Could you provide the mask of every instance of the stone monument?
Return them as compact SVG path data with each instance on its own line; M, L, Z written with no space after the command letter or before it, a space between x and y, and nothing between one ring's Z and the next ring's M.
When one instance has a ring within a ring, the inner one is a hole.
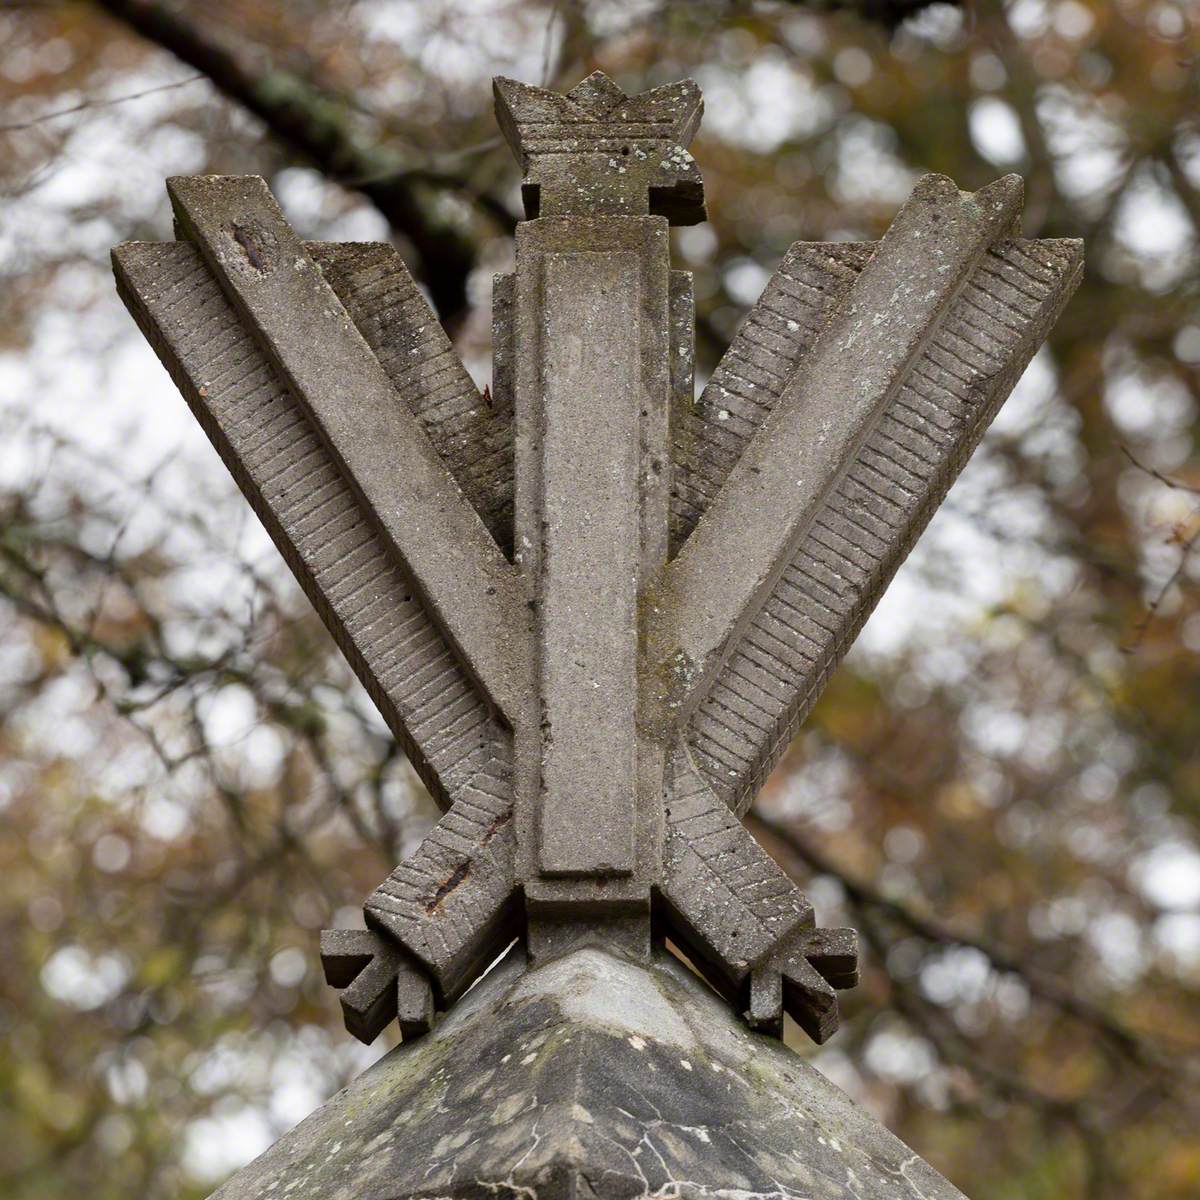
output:
M218 1192L223 1199L397 1200L401 1197L713 1196L952 1197L960 1193L778 1041L786 1012L817 1042L837 1028L837 992L858 979L854 932L817 925L812 907L739 820L1074 288L1083 262L1079 242L1020 239L1021 181L1010 176L970 195L938 175L922 179L880 243L797 243L789 251L697 400L694 390L691 277L670 267L667 227L704 220L702 178L687 148L702 115L700 91L690 80L629 97L599 71L564 96L502 78L494 82L498 121L524 172L515 272L495 280L493 385L482 397L391 246L302 242L259 177L185 177L168 181L179 241L121 245L113 257L120 293L445 814L420 847L366 898L365 929L326 931L320 953L352 1034L369 1042L396 1019L405 1042ZM679 947L707 985L665 946Z

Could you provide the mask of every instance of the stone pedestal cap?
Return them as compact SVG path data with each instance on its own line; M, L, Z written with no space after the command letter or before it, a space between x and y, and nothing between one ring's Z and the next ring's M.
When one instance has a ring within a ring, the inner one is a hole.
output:
M565 95L503 77L493 80L497 119L504 136L521 163L525 177L522 189L527 218L552 215L653 214L667 217L671 224L690 225L705 220L703 185L700 171L687 149L704 112L700 90L693 80L683 80L628 97L604 72L596 71Z
M635 965L605 950L585 948L526 973L517 949L481 981L428 1037L395 1049L221 1188L211 1200L392 1200L512 1196L536 1200L593 1197L804 1197L808 1200L963 1200L961 1193L811 1066L772 1038L749 1032L707 986L664 950L647 966Z

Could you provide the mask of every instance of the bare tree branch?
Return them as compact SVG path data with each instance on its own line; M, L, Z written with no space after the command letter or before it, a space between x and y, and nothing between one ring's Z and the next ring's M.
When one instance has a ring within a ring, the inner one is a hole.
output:
M944 3L952 7L963 7L962 0L793 0L793 2L818 10L850 13L864 20L884 25L889 29L895 29L908 18L935 4Z
M256 71L238 51L179 9L154 0L95 0L100 7L138 33L206 76L220 91L263 121L272 133L333 180L344 181L369 199L395 230L409 240L418 258L417 269L442 320L453 323L467 308L466 283L478 255L476 242L440 201L450 185L445 176L419 178L411 174L395 154L377 146L366 145L348 119L349 106L300 77L284 70Z
M205 77L201 75L195 75L182 79L111 98L88 100L44 114L30 120L0 125L0 133L9 133L29 130L46 123L71 115L86 111L109 107L140 99L146 96L169 90L174 90L198 81Z
M1140 1067L1153 1071L1161 1071L1169 1067L1163 1056L1117 1018L1076 994L1070 987L1034 968L1005 949L978 937L953 928L884 895L869 883L851 875L814 847L794 829L757 811L752 811L751 821L813 870L838 880L853 903L886 916L924 940L938 945L961 945L977 950L989 960L995 970L1020 977L1033 995L1055 1006L1061 1011L1094 1028L1116 1049Z

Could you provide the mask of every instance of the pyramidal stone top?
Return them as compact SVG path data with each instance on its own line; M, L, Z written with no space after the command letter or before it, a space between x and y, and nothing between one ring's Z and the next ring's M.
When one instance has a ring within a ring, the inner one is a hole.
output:
M211 1200L494 1200L498 1197L550 1200L650 1197L804 1197L808 1200L964 1200L961 1193L806 1062L769 1036L749 1032L691 971L664 950L642 965L600 948L584 948L529 971L517 948L477 984L431 1034L388 1054L219 1190Z

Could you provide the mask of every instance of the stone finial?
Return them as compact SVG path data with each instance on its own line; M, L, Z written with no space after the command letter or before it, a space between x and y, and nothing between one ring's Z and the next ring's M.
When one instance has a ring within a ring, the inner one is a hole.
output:
M119 289L445 815L366 900L366 930L328 932L321 953L352 1033L368 1042L393 1019L412 1037L463 994L509 941L521 937L533 964L553 962L586 944L646 965L664 937L680 947L753 1028L778 1034L786 1011L818 1042L837 1027L837 993L858 979L855 934L818 925L813 907L739 820L1072 291L1083 266L1078 242L1020 238L1021 183L1013 176L969 195L941 176L924 179L880 243L794 244L698 398L694 393L691 277L671 268L666 224L703 218L701 178L685 148L701 116L700 92L690 80L629 97L600 72L563 96L501 78L495 85L500 124L523 165L529 221L517 227L515 271L496 280L493 392L481 396L392 247L302 242L259 178L197 177L170 181L180 242L123 245L113 253Z
M705 219L703 185L697 165L686 149L699 125L703 109L701 91L692 79L663 86L629 97L602 71L596 71L565 95L499 76L494 81L496 112L500 128L526 174L522 187L527 217L594 214L665 215L672 225L694 225Z

